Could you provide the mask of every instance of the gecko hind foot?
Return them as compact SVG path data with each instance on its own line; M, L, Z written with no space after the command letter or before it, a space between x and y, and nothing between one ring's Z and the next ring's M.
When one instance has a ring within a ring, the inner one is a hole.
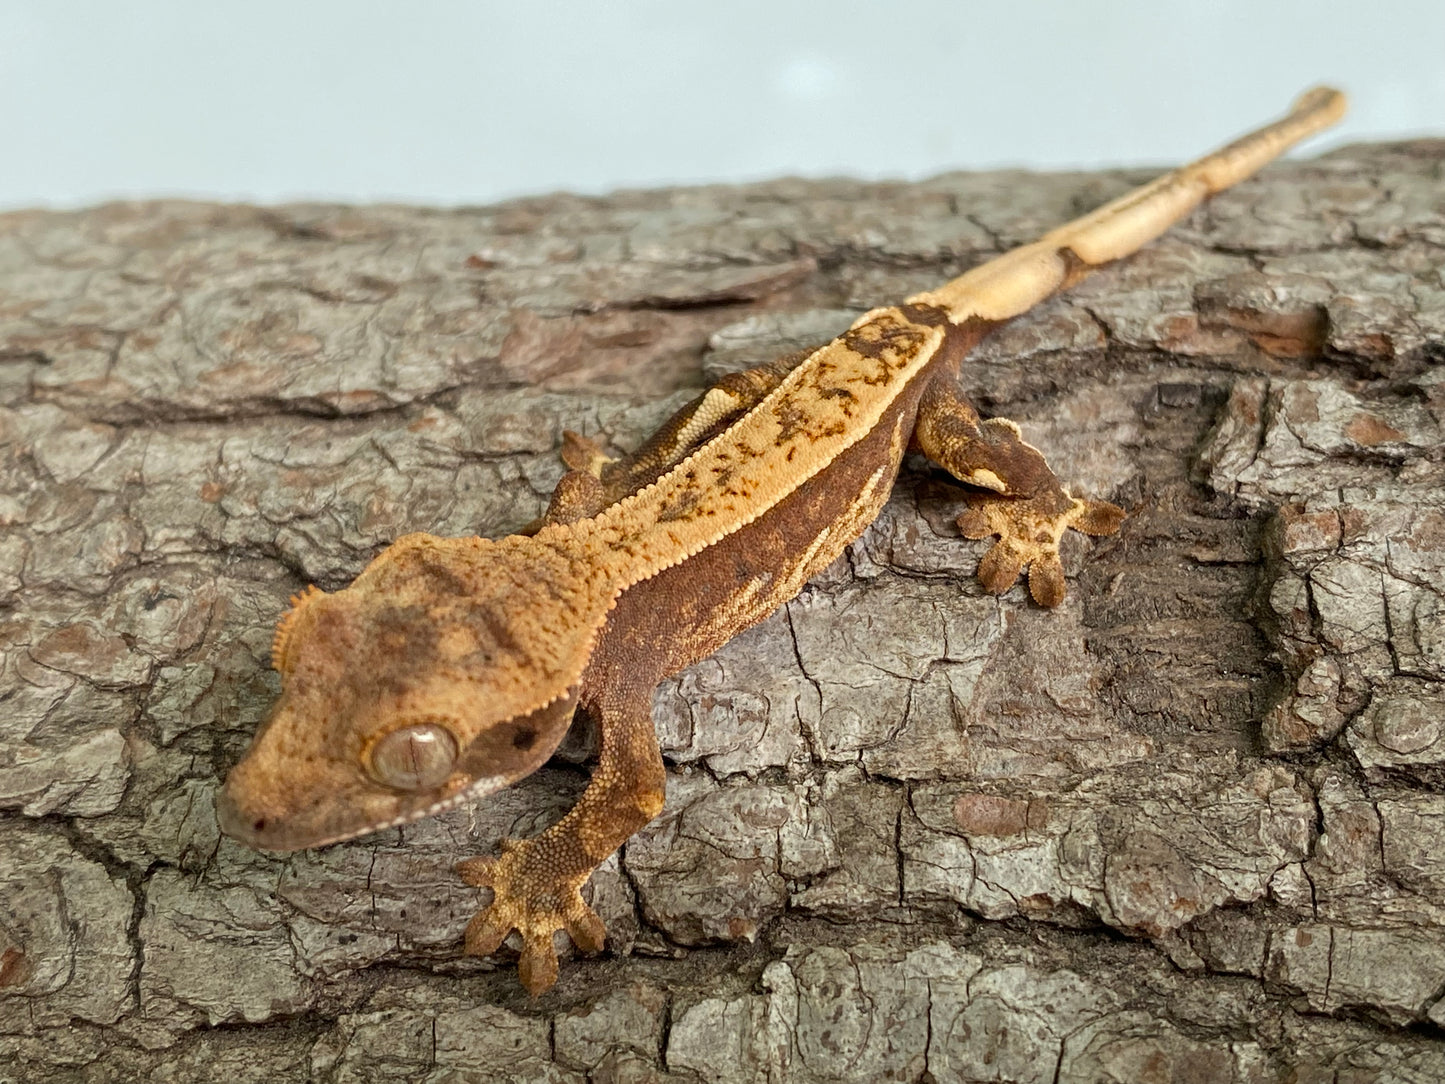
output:
M1065 530L1072 528L1096 537L1116 533L1126 513L1113 503L1071 497L1066 490L1054 490L1029 498L1008 498L991 494L969 495L969 509L957 517L956 523L965 537L976 540L998 535L998 540L979 561L978 578L992 594L1002 594L1012 587L1021 573L1027 571L1030 594L1039 605L1052 608L1060 604L1067 592L1058 547Z
M601 950L605 940L605 925L579 893L586 876L574 883L551 870L544 850L533 840L507 840L502 845L503 853L495 858L481 857L458 861L454 869L469 884L493 889L493 902L471 919L465 932L465 951L467 955L490 956L514 928L521 934L523 945L518 963L518 977L531 996L537 996L555 984L558 974L558 959L552 936L559 929L565 930L579 949L590 954Z

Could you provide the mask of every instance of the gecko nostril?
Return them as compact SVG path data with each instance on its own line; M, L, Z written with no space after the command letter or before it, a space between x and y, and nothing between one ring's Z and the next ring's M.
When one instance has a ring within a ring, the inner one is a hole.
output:
M512 743L514 747L524 751L531 748L536 742L538 735L536 731L532 729L520 729L513 736Z
M265 817L259 817L253 823L253 829L258 832L262 831L266 828L267 821Z

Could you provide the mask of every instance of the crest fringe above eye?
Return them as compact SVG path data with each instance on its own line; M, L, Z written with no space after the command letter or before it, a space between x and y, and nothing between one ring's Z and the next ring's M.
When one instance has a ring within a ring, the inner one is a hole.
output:
M273 668L284 677L289 673L292 664L287 660L286 654L297 617L310 602L327 593L313 584L290 597L290 608L279 620L274 634L271 649L271 663Z

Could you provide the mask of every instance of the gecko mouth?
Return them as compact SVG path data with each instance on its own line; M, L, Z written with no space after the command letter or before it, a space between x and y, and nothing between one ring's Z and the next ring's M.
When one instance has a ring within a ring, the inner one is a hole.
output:
M503 774L477 778L441 795L415 796L400 809L396 798L391 798L386 809L376 809L376 817L355 816L368 805L376 805L375 796L358 796L351 816L338 817L335 809L339 795L333 790L322 792L302 805L284 807L245 801L229 779L216 800L217 823L224 834L252 848L277 853L286 853L330 845L400 826L449 810L467 801L484 797L505 788L512 780Z

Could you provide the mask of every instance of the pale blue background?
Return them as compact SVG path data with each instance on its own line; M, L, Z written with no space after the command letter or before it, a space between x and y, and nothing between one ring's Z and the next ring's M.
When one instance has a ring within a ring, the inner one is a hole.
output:
M919 176L950 169L1019 164L1041 167L1173 162L1278 112L1305 85L1328 79L1353 93L1353 114L1331 142L1445 131L1445 3L1440 0L1097 0L881 3L799 0L516 2L309 0L230 2L0 0L0 207L83 204L117 196L184 195L270 201L303 197L475 204L519 193L802 175Z

